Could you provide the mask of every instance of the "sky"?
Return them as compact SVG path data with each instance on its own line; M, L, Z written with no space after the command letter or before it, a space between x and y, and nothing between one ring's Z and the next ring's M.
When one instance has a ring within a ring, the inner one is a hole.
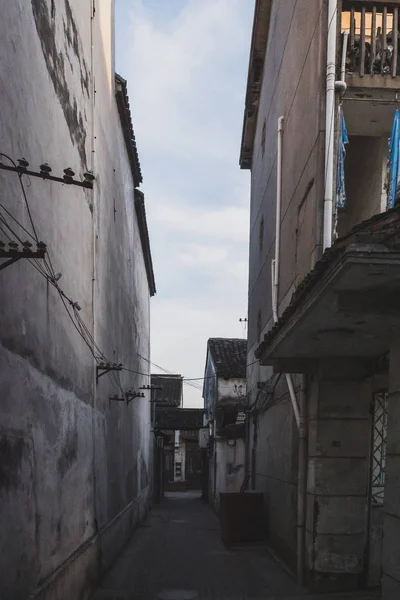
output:
M240 170L238 163L240 147L254 4L253 0L116 0L116 71L127 80L136 139L143 176L141 188L145 195L157 294L151 301L151 361L164 369L191 378L201 378L204 374L208 337L246 337L246 331L238 319L247 317L249 194L249 172ZM201 381L184 387L184 407L202 406Z

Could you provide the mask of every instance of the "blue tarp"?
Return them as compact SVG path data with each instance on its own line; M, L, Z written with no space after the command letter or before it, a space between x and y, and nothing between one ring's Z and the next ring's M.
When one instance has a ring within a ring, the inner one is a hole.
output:
M400 175L400 110L396 108L391 135L389 142L388 176L387 205L387 209L391 208L399 201Z
M341 112L340 128L339 137L337 169L337 189L336 193L337 197L337 207L344 207L346 199L345 178L345 172L344 165L345 157L346 153L345 146L348 142L348 137L346 125L344 117L343 112Z

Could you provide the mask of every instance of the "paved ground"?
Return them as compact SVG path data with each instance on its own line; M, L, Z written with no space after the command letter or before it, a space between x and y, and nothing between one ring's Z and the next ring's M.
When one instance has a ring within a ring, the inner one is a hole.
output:
M296 584L280 567L262 546L227 549L220 540L218 519L195 493L169 494L161 507L153 509L148 519L138 530L116 564L106 577L93 600L192 600L199 599L203 600L272 599L284 597L288 600L298 600L302 595ZM373 594L362 596L363 600L376 600ZM356 596L340 596L340 600L352 600ZM314 595L313 600L323 600ZM335 596L325 596L333 600Z

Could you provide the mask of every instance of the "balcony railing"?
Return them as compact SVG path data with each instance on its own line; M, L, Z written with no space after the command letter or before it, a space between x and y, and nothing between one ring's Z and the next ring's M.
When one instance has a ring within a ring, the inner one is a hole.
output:
M347 39L346 72L363 77L364 75L395 77L400 75L399 42L399 3L367 2L359 2L355 0L348 2L343 2L341 21L342 39L345 44ZM348 37L343 34L348 31Z

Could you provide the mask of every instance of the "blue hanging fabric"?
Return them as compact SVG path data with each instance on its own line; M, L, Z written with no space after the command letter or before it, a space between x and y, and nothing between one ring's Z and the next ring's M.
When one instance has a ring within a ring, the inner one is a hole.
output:
M388 179L387 196L387 209L393 208L399 199L400 177L400 153L399 149L400 141L400 110L396 109L393 123L391 136L389 142L389 154L387 172Z
M349 142L348 137L346 125L343 112L342 110L341 112L340 128L339 137L338 151L337 168L337 186L336 193L337 207L344 207L346 199L345 178L345 172L344 165L346 153L345 145Z

